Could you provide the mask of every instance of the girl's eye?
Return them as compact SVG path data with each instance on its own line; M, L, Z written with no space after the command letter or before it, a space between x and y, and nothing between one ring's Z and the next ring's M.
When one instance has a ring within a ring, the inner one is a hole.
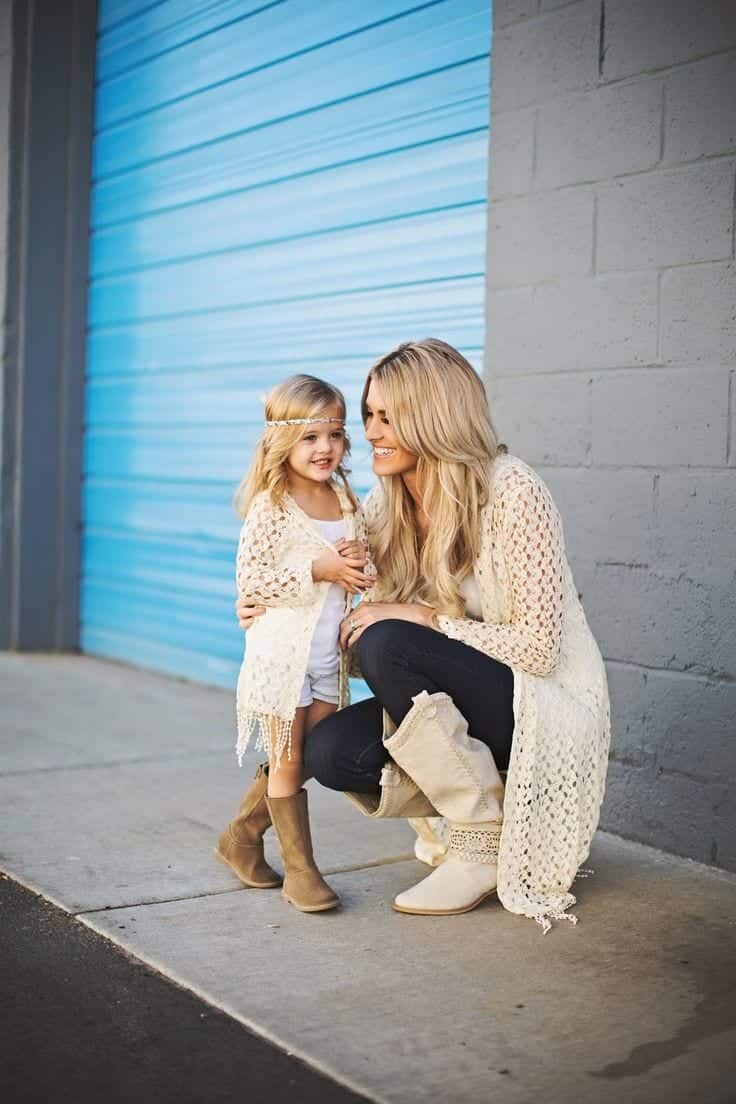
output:
M312 442L312 441L316 440L316 435L314 434L308 434L303 437L303 440L306 441Z
M334 439L339 440L343 439L343 431L339 430L335 431L333 431L331 435Z

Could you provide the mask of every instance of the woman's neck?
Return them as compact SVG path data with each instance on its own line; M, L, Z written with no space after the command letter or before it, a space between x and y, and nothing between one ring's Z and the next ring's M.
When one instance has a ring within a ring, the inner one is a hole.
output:
M415 521L421 545L426 537L429 525L429 521L424 512L422 505L422 491L418 483L417 476L417 468L410 471L403 473L401 477L408 492L413 502Z

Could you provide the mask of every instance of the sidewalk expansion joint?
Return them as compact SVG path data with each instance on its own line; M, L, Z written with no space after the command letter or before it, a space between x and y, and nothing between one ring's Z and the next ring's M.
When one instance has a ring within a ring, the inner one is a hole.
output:
M198 893L180 895L167 898L157 898L146 900L132 901L117 905L111 905L87 909L69 911L72 916L80 918L85 916L137 908L141 908L183 901L191 901L241 892L250 888L242 885ZM385 858L347 866L324 869L323 873L330 876L376 868L386 865L392 865L415 860L414 854L386 857Z
M201 751L177 753L158 756L143 756L113 761L96 761L80 763L62 764L0 771L0 779L5 778L38 774L117 768L145 764L158 764L183 761L190 759L208 758L230 750L230 745Z

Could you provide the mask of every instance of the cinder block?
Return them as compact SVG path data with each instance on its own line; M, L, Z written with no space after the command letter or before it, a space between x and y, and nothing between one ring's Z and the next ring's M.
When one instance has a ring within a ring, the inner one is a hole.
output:
M732 678L736 673L736 595L733 588L695 578L688 573L666 574L662 571L632 567L625 564L600 562L596 566L585 593L585 611L605 658L719 678Z
M657 478L653 531L655 555L659 566L673 574L682 571L725 585L732 585L736 563L736 472L726 469L722 471L664 471Z
M549 193L535 193L527 197L494 202L490 205L488 213L488 237L487 276L490 287L519 286L567 277L589 275L592 266L593 228L593 195L591 191L575 189Z
M494 376L518 372L526 374L576 369L584 370L652 363L657 356L657 278L655 273L637 273L594 279L566 281L529 288L489 292L487 329L488 369Z
M627 838L639 841L669 852L682 855L729 870L736 870L736 803L727 780L705 786L701 780L662 770L653 764L640 769L633 768L628 762L610 761L600 824L602 828Z
M649 673L641 668L624 666L608 662L607 667L607 676L611 708L611 744L610 755L613 760L637 768L651 764L651 754L645 747L651 713L650 708Z
M647 369L636 373L616 373L594 379L592 401L592 457L595 464L658 466L679 465L723 465L726 461L728 425L728 373L726 369L686 371L676 370Z
M510 450L532 464L585 464L590 442L590 411L589 378L582 374L569 374L562 376L527 377L504 377L491 382L489 396L496 429Z
M549 98L592 85L597 80L599 0L580 0L576 4L506 28L496 34L493 47L492 82L492 102L495 110L502 111L544 102Z
M534 151L534 108L492 114L490 130L489 174L490 197L527 193L530 189Z
M537 14L539 4L539 0L493 0L493 23L494 29L500 29L520 20L528 18Z
M649 843L731 868L736 861L736 824L733 820L733 802L729 798L730 810L718 806L724 797L722 790L736 774L736 746L733 740L733 718L736 713L736 684L639 669L608 662L607 669L612 719L611 762L604 819L606 827ZM669 784L676 779L692 782L692 788L673 793ZM701 825L700 839L690 829L695 821ZM664 824L676 832L668 836L663 835Z
M664 273L662 279L662 357L665 362L691 364L704 363L736 364L736 264L712 264L674 270Z
M574 183L609 179L620 174L640 171L653 167L659 161L662 106L662 83L658 80L646 79L630 84L596 89L542 105L538 115L535 185L543 189Z
M653 673L648 680L650 697L648 725L645 734L645 746L657 760L659 766L665 771L676 771L698 777L707 783L736 778L736 744L733 739L733 727L736 714L736 683Z
M736 52L712 57L679 69L668 76L666 86L664 161L669 162L685 162L704 156L725 154L736 150Z
M645 0L605 0L605 21L603 79L610 80L667 67L736 46L736 6L729 0Z
M654 764L664 772L678 772L695 776L707 785L736 775L736 746L732 739L733 718L736 713L736 683L692 677L686 674L651 671L609 662L607 672L612 711L612 758L638 766Z
M600 272L723 260L731 256L733 226L734 162L717 161L675 170L659 171L614 182L599 189L597 219L597 268Z
M569 558L575 562L576 581L580 590L579 572L589 575L596 562L607 562L651 566L654 554L654 473L632 469L606 470L591 468L542 468L541 473L549 487L563 519L566 547Z

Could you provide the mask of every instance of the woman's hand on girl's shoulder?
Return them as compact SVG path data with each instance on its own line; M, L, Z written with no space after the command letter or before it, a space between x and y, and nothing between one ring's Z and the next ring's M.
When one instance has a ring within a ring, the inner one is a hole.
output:
M238 599L235 604L236 615L241 628L245 630L249 629L254 623L256 619L266 613L266 608L261 606L255 606L247 599Z

